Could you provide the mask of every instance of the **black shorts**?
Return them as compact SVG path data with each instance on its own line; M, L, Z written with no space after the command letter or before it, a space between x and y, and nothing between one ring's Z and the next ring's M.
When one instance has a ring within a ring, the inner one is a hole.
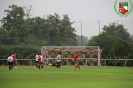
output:
M36 64L38 64L38 61L36 61Z
M60 62L56 62L57 65L61 65L61 63Z
M9 65L13 65L13 62L8 62Z

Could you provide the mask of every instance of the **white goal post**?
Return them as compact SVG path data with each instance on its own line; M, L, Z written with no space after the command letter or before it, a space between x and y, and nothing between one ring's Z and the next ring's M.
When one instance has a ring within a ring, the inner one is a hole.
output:
M100 59L102 51L99 47L100 46L42 46L41 49L41 54L43 55L44 59L48 60L49 59L54 59L56 58L56 54L60 52L61 54L61 58L64 59L72 59L73 57L73 55L75 52L78 53L79 57L79 61L81 59L93 59L97 60L97 66L101 66Z

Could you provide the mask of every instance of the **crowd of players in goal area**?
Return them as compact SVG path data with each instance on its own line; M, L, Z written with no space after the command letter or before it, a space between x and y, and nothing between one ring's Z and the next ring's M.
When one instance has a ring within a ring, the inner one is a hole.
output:
M7 58L8 63L9 67L9 70L14 69L14 68L17 69L17 60L15 52L14 54L13 54ZM36 61L36 70L40 69L44 69L45 60L44 62L43 57L41 54L37 54L35 57ZM79 62L78 58L79 58L78 54L75 53L73 56L74 62L75 62L74 71L76 71L77 67L80 71ZM55 59L56 61L56 69L60 69L61 67L61 53L58 53Z

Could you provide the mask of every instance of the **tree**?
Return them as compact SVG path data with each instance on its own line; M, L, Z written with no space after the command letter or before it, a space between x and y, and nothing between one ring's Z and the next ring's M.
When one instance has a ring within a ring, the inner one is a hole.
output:
M26 7L20 7L16 5L11 5L13 6L9 6L10 10L5 10L5 11L7 14L7 16L2 19L3 27L9 33L9 37L18 39L12 44L28 45L37 46L41 46L43 41L45 40L47 43L47 45L54 45L58 46L63 45L77 45L77 42L75 30L71 25L74 23L72 22L71 22L69 17L67 16L69 15L63 15L63 19L61 19L59 15L55 13L54 15L48 15L47 18L35 17L30 18L32 7L31 5L28 10Z
M68 15L63 15L63 20L62 18L61 20L59 15L55 13L54 15L50 15L47 17L48 29L48 37L49 43L47 44L51 45L55 45L59 46L61 45L65 46L68 45L77 45L76 35L75 33L75 29L71 26L73 22L70 22L70 17L69 19Z
M20 28L23 26L24 22L24 18L25 14L23 8L21 7L15 6L17 5L13 5L8 7L12 10L5 10L5 11L7 14L7 16L2 19L3 27L4 28L8 31L12 32L11 31L22 29Z
M103 32L107 33L111 35L113 35L126 41L131 41L131 34L130 36L129 32L127 32L127 28L126 30L122 24L120 24L116 26L116 24L114 23L111 24L110 22L109 26L106 26L106 24L103 28Z
M8 30L7 32L4 28L0 28L0 48L2 43L4 45L8 42L10 41L6 41L8 40L5 38L9 38L9 35Z
M0 38L8 38L9 36L9 35L8 31L3 28L0 28Z
M103 51L102 56L104 58L132 58L133 56L131 53L133 52L133 44L131 44L132 41L130 35L127 31L127 28L126 30L122 24L121 26L121 24L117 26L113 23L111 24L108 25L110 26L106 26L106 24L103 28L103 32L99 35L98 36L94 36L88 41L88 45L98 45L96 46L100 45L100 47Z
M84 36L82 36L82 43L81 40L81 36L79 35L77 35L78 45L81 46L86 46L88 42L88 38Z

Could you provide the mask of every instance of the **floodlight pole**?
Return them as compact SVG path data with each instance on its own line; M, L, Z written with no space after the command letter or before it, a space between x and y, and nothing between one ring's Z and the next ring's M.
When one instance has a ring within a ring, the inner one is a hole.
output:
M98 21L99 33L99 49L100 47L100 22Z
M98 66L102 65L100 63L100 55L101 57L100 52L100 22L98 21L99 33L99 41L98 54Z
M81 23L81 46L83 45L82 42L83 44L82 39L82 20Z
M98 46L98 64L96 65L100 66L100 51L99 53L100 50Z
M1 22L1 28L3 28L2 25L2 20L0 20Z

